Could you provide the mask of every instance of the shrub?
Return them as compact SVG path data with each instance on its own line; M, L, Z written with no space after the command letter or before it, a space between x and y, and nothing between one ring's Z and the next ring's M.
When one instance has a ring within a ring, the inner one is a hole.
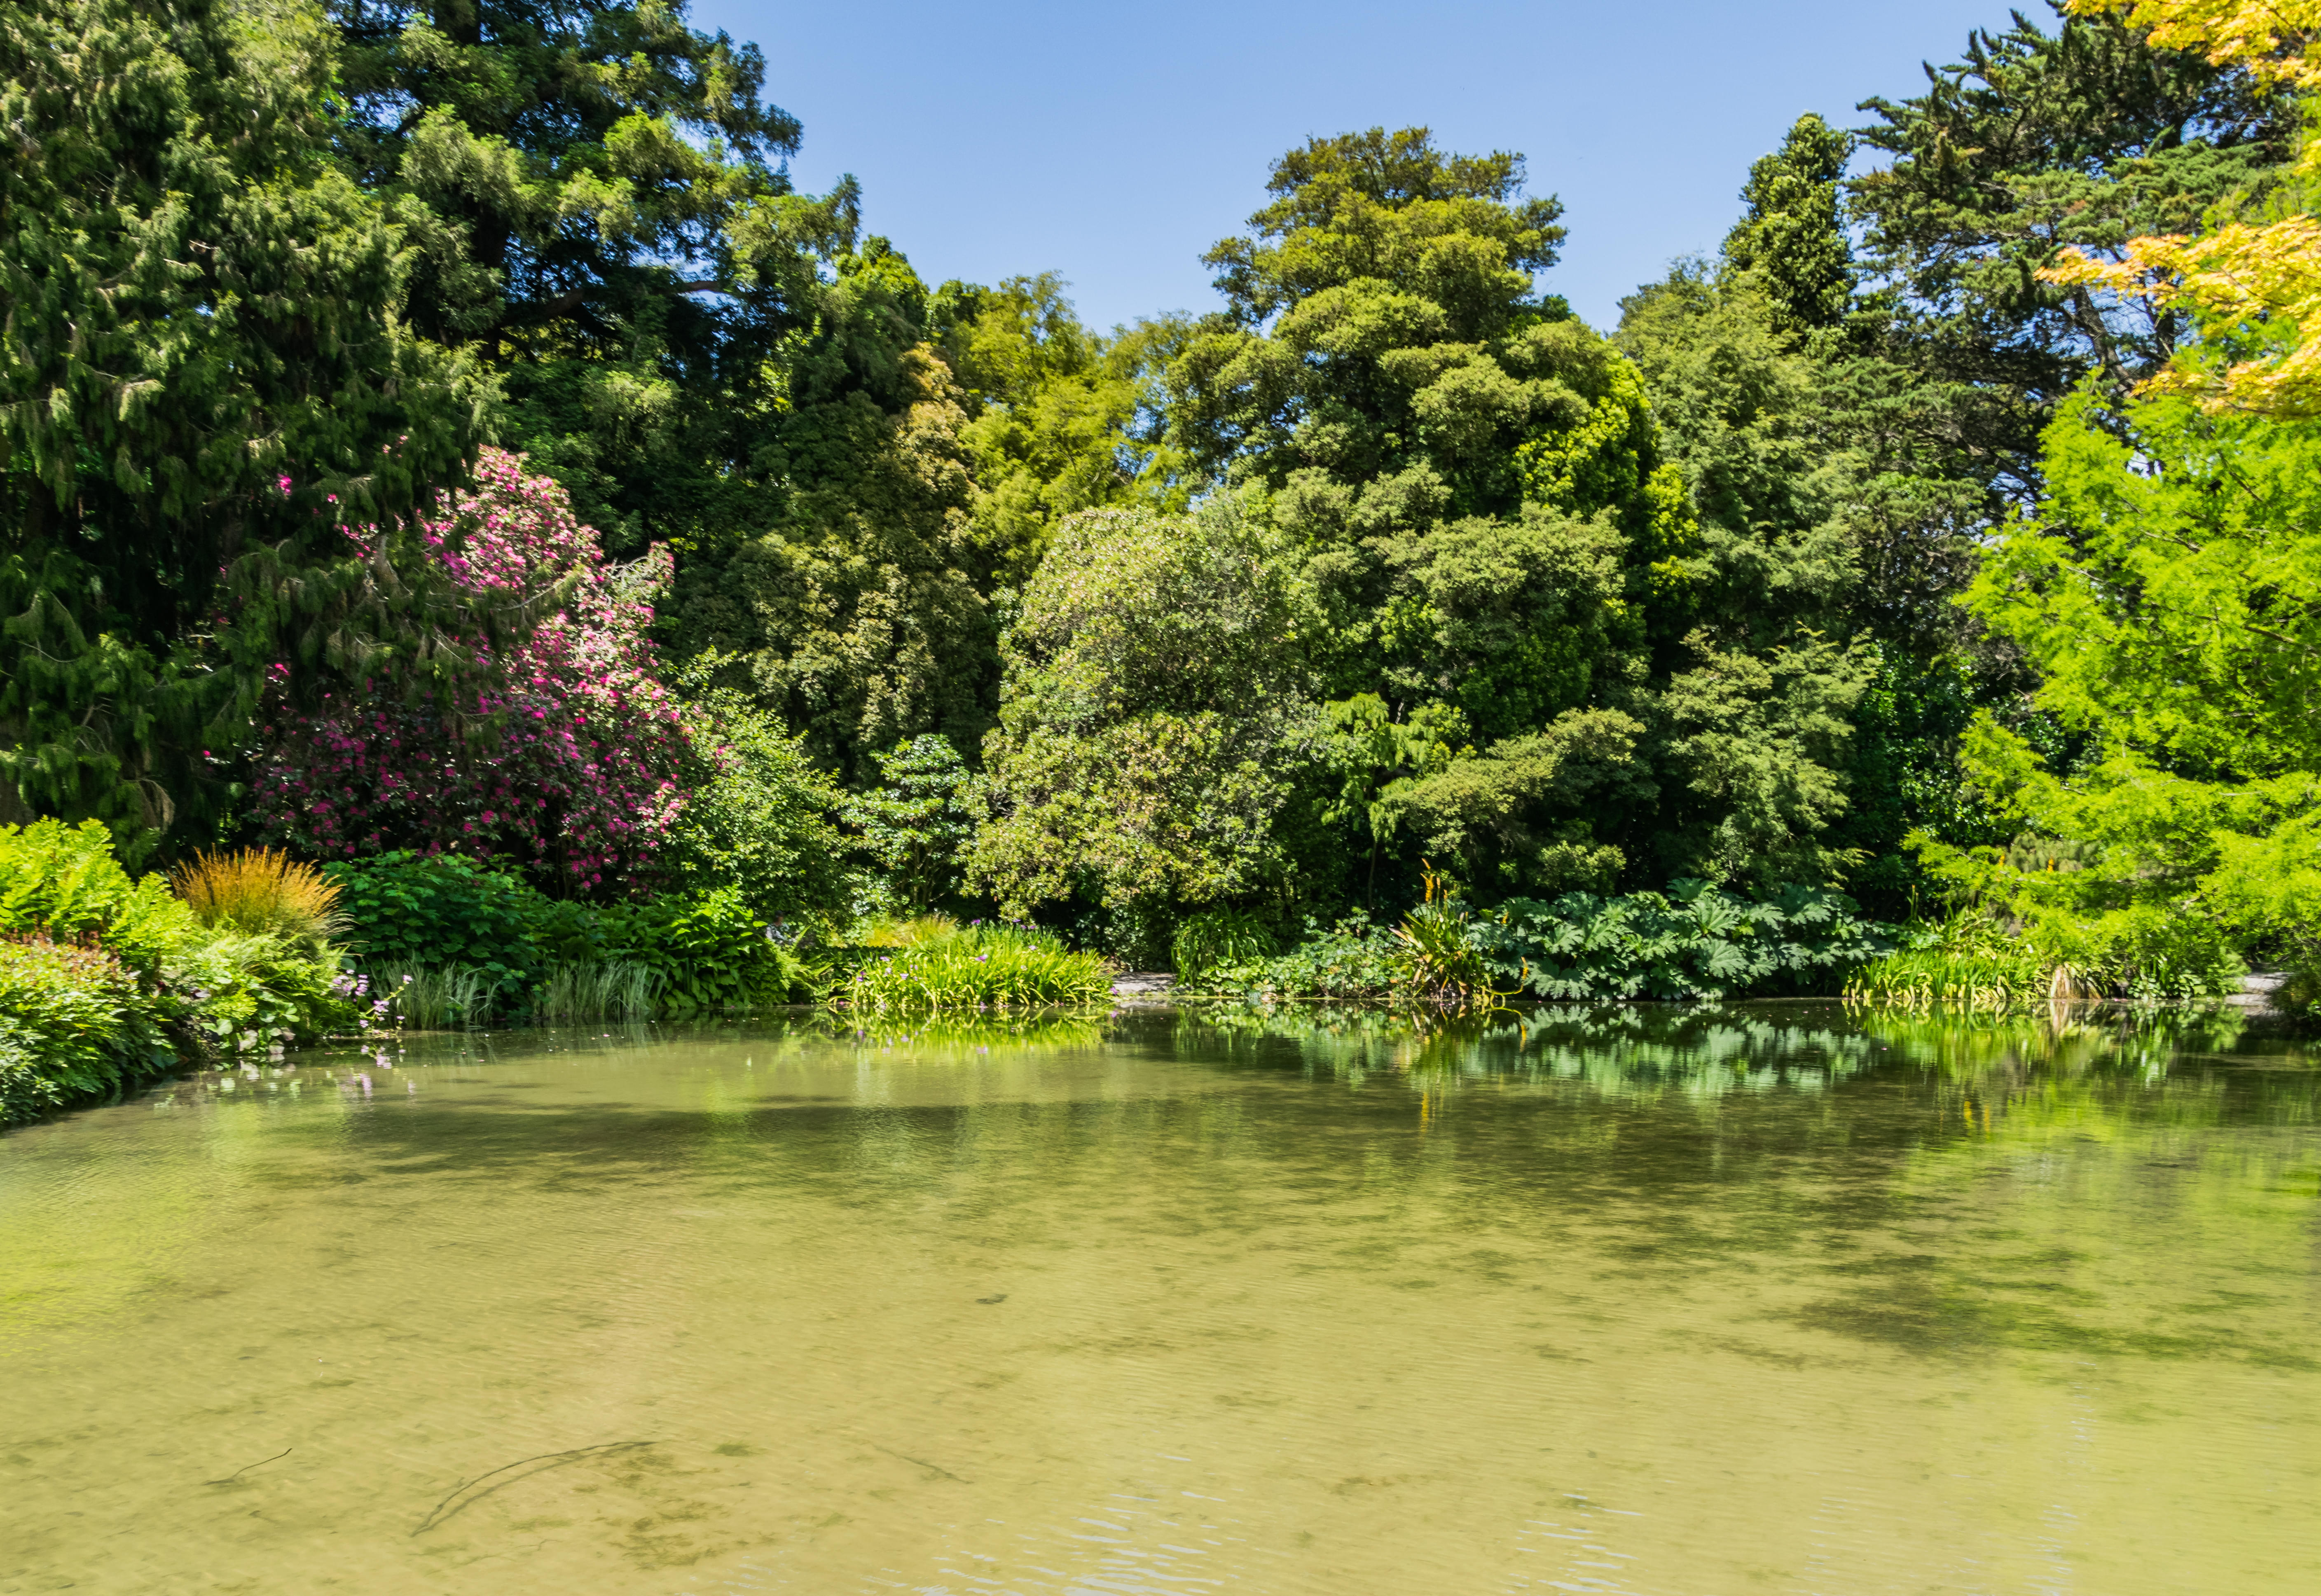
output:
M751 912L739 888L729 887L687 898L667 898L646 904L610 906L600 913L602 959L642 965L660 978L660 1009L679 1015L703 1010L740 1009L787 1002L803 994L801 971L795 957L770 939L768 926Z
M460 854L421 855L401 851L372 859L327 864L323 873L341 890L351 941L365 967L472 968L488 980L495 994L520 994L543 961L543 929L555 920L555 905L522 878ZM574 906L567 917L585 917L587 912Z
M279 936L320 950L328 939L346 930L348 918L338 907L344 890L314 866L265 849L246 849L231 854L197 853L193 861L172 872L171 884L204 926Z
M848 800L844 818L860 833L860 846L878 870L876 896L886 903L918 910L951 895L958 884L958 856L973 832L972 817L963 800L971 778L952 743L942 735L928 734L908 740L876 758L881 786Z
M835 915L845 908L850 884L844 863L846 840L833 822L842 797L828 777L815 768L803 744L773 716L739 694L720 689L688 703L684 713L693 749L685 807L671 830L667 855L669 884L679 894L698 895L728 886L737 888L751 912L762 920Z
M943 937L916 943L862 963L834 996L859 1010L965 1011L988 1008L1008 1009L1096 1003L1109 999L1110 971L1097 954L1066 950L1059 939L1042 930L1012 926L977 926Z
M651 604L673 569L669 552L660 545L630 568L608 563L594 530L578 523L556 482L525 470L523 456L487 449L476 469L477 491L444 494L419 524L441 575L454 589L515 613L553 609L521 643L499 654L471 638L484 685L456 703L399 693L337 696L309 717L274 705L252 782L251 810L267 837L319 857L339 859L414 848L514 857L578 892L600 891L609 880L649 879L658 868L683 806L678 780L690 751L678 699L655 678ZM354 547L368 550L371 534L350 529Z
M1178 924L1170 946L1172 965L1179 985L1196 987L1219 965L1240 965L1269 959L1279 950L1275 936L1261 920L1246 911L1235 909L1212 909L1188 915Z
M1391 996L1398 966L1398 944L1389 930L1373 926L1365 912L1358 911L1324 932L1309 917L1304 937L1290 950L1271 958L1223 960L1208 968L1195 984L1205 990L1267 1000L1333 999L1352 1001L1379 1000Z
M1608 898L1574 892L1548 902L1514 898L1473 927L1473 938L1493 976L1552 1001L1589 1003L1643 999L1690 1001L1838 990L1846 971L1886 953L1892 945L1890 928L1858 917L1852 900L1834 891L1806 887L1784 887L1770 900L1739 899L1698 880L1679 880L1665 894L1643 893Z
M207 926L157 874L132 880L114 856L108 829L94 820L71 829L50 818L20 827L0 826L0 1118L14 1119L123 1089L184 1060L312 1039L357 1020L356 1006L314 946L271 934Z
M23 827L0 826L0 935L44 935L59 941L98 941L147 981L158 980L164 959L200 933L193 910L175 897L161 878L152 874L132 880L114 858L111 833L93 820L70 829L55 819L42 819Z
M150 996L141 991L134 973L114 955L101 949L59 944L43 936L0 942L0 1123L12 1123L95 1098L167 1070L177 1062L177 1051L156 1022Z
M2161 916L2137 909L2091 923L2051 917L2027 926L2002 922L1990 912L1966 908L1943 920L1902 928L1900 947L1854 971L1844 990L1849 1002L1919 1009L1954 1006L1973 1010L1999 1011L2059 1000L2114 997L2143 1001L2178 1000L2217 995L2233 990L2245 966L2212 922L2199 916Z
M783 1003L802 993L796 961L775 944L738 886L634 903L602 905L551 900L519 876L453 853L427 857L403 853L324 867L342 887L364 968L391 986L405 973L418 977L405 1012L407 1023L424 1026L540 1017L552 995L554 1012L569 1017L602 983L645 983L655 1012L679 1014ZM611 965L638 967L643 975L578 972Z

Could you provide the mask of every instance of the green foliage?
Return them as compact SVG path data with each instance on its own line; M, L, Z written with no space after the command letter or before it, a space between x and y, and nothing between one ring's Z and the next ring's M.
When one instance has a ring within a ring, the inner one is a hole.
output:
M733 655L722 675L804 734L817 761L851 781L867 779L871 754L923 732L937 731L970 748L988 726L997 679L992 596L998 552L979 548L969 524L971 484L960 436L968 418L949 366L928 342L929 294L904 257L876 237L835 261L835 280L810 292L817 311L809 327L782 345L788 386L784 402L764 418L748 455L751 506L692 539L678 571L673 631L680 650Z
M1003 1009L1098 1003L1109 999L1111 977L1102 960L1091 953L1068 951L1053 935L1027 926L975 926L951 935L915 943L864 961L834 993L833 999L862 1012Z
M543 961L543 926L552 923L556 912L548 898L519 875L456 853L427 856L401 852L323 866L325 875L342 889L342 907L350 923L349 947L367 969L388 966L426 968L463 967L478 971L496 994L512 995L528 985ZM578 905L564 909L567 917L581 911Z
M807 334L822 306L817 259L851 245L858 196L849 181L823 199L796 194L781 165L801 136L796 120L760 99L765 63L758 47L692 29L685 5L577 0L545 7L501 0L324 0L341 41L340 154L366 189L384 196L412 244L410 318L435 342L463 347L497 369L502 439L557 477L616 553L636 553L648 538L700 539L769 506L769 484L745 463L785 398L785 342Z
M648 993L655 1013L680 1015L784 1003L803 993L796 959L774 943L738 883L641 902L599 905L551 900L517 875L461 856L397 853L325 867L343 889L358 957L383 990L405 973L436 971L447 995L424 998L424 1008L460 1015L466 1023L538 1017L544 1003L559 1013L578 1013L610 990L625 1008L633 990Z
M451 637L503 634L532 618L466 600L431 578L401 515L463 469L478 436L474 374L403 319L412 251L387 208L331 160L332 41L317 14L300 5L251 8L218 0L12 0L0 9L0 113L14 140L0 179L0 285L10 332L0 383L0 822L40 812L105 820L132 864L152 855L168 829L209 837L232 797L233 759L269 687L300 704L391 662L414 693L457 683L466 658ZM379 527L369 559L342 531L349 523Z
M1888 158L1851 182L1852 208L1862 226L1874 337L1896 363L1939 387L1945 430L1985 461L1983 478L2019 505L2039 482L2040 437L2059 403L2092 374L2114 395L2164 365L2189 327L2155 304L2041 282L2033 273L2066 244L2109 260L2136 234L2192 233L2208 210L2235 195L2262 190L2280 176L2298 123L2294 103L2196 53L2155 50L2116 13L2065 16L2050 33L2018 14L2007 30L1974 32L1958 62L1929 69L1926 91L1908 100L1865 102L1878 118L1859 137Z
M1769 323L1775 333L1798 334L1838 325L1852 308L1853 278L1851 246L1844 231L1841 189L1853 140L1810 112L1794 123L1779 151L1754 161L1741 194L1747 210L1724 242L1723 258L1732 270L1752 275L1769 304Z
M2321 921L2321 736L2310 711L2321 654L2321 429L2309 423L2205 415L2185 399L2143 400L2114 414L2085 396L2066 406L2047 438L2047 493L2037 514L2006 527L1968 597L1971 606L2042 671L2035 703L2091 745L2077 766L2060 770L2021 734L1983 715L1966 737L1966 761L2010 822L2039 836L2079 844L2068 869L2020 869L2001 851L1921 843L1927 865L1958 894L2005 907L2052 960L2092 971L2123 995L2217 990L2237 973L2235 944L2297 941Z
M1903 927L1896 949L1854 971L1845 987L1848 1001L1922 1010L1943 1007L1996 1011L2103 997L2169 1003L2219 996L2236 989L2244 967L2230 944L2199 919L2167 921L2148 916L2115 923L2095 932L2047 919L2031 924L2007 921L1986 910L1967 907L1940 921Z
M847 894L843 837L833 824L842 799L833 783L812 763L802 741L747 696L730 689L712 689L686 705L692 742L706 767L695 772L671 836L672 884L680 895L698 895L729 885L736 888L751 912L765 921L842 912Z
M1263 920L1245 910L1229 908L1197 911L1179 920L1171 941L1172 967L1179 987L1197 990L1212 971L1222 966L1238 966L1269 960L1279 951L1276 938Z
M973 537L998 578L1020 584L1034 569L1054 525L1077 512L1141 502L1171 511L1186 507L1179 460L1169 447L1140 437L1140 412L1151 405L1156 375L1182 331L1174 321L1147 322L1105 339L1079 324L1056 273L1006 278L993 290L949 284L963 317L942 341L970 418L960 438L974 482L969 508Z
M45 938L0 937L0 1124L14 1123L81 1101L97 1099L176 1065L178 1053L157 1024L153 1004L135 976L114 954L99 948L57 944Z
M1550 902L1514 899L1475 925L1473 938L1494 976L1552 1002L1606 1002L1640 999L1714 1002L1734 998L1834 990L1848 970L1884 953L1889 946L1889 928L1858 918L1852 899L1825 889L1791 886L1759 901L1736 898L1696 880L1673 882L1666 894L1641 893L1609 899L1574 892Z
M1825 505L1781 503L1778 485L1814 469L1813 442L1793 415L1809 386L1785 367L1772 331L1680 315L1616 349L1532 287L1562 237L1552 199L1524 199L1518 158L1450 156L1421 129L1313 141L1275 164L1272 204L1210 254L1232 310L1188 330L1166 372L1169 437L1194 462L1254 490L1250 502L1283 536L1313 600L1304 646L1327 731L1278 831L1292 892L1319 903L1415 898L1420 858L1444 858L1484 897L1616 884L1640 871L1758 880L1828 874L1838 862L1818 839L1845 808L1839 767L1866 667L1830 625L1853 573ZM1778 450L1728 439L1770 408L1783 417ZM1697 425L1673 434L1661 418L1663 389ZM1409 751L1440 742L1448 757L1406 758ZM1456 716L1460 737L1421 736Z
M959 884L959 857L972 833L972 816L965 798L971 777L955 748L941 735L923 734L876 757L878 787L848 800L843 817L860 833L861 847L879 873L877 895L880 902L919 912L951 896Z
M1425 875L1425 896L1393 930L1396 996L1402 1001L1441 1011L1460 1012L1496 1008L1515 991L1500 991L1493 985L1490 959L1477 937L1477 921L1468 907L1430 868Z
M1060 529L1005 642L1007 677L999 725L985 744L985 778L976 795L982 820L968 860L968 880L1017 916L1043 902L1201 905L1253 894L1279 877L1281 853L1270 830L1288 793L1287 772L1308 719L1297 642L1300 616L1291 578L1270 539L1226 500L1188 518L1125 511L1089 512Z
M1357 910L1324 931L1309 917L1302 937L1294 947L1274 957L1220 962L1206 972L1200 986L1213 991L1238 994L1263 1001L1304 1000L1381 1001L1391 996L1398 969L1399 945L1388 929L1373 926L1366 913Z
M205 926L158 874L132 880L117 861L108 828L95 819L69 828L51 818L23 827L0 826L0 1121L16 1119L125 1089L179 1063L316 1039L327 1030L352 1027L358 1016L333 969L335 956L309 939Z

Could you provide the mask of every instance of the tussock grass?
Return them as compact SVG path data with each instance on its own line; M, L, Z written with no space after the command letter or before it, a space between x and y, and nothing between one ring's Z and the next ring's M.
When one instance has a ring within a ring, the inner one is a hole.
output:
M316 867L262 847L227 853L201 853L169 874L172 887L205 927L273 936L316 947L346 930L350 922L340 907L341 889L323 876Z
M858 939L857 946L886 948L916 947L940 942L961 935L960 928L951 917L938 912L902 919L882 918L872 922Z
M1110 998L1111 972L1097 954L1068 951L1057 938L1042 931L1013 927L974 927L939 938L896 947L896 952L867 962L833 996L860 1011L957 1012L985 1009L1017 1009L1101 1002Z

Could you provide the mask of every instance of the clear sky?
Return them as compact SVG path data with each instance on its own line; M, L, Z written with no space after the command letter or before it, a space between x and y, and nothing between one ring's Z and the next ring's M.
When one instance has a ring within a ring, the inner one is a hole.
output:
M1529 157L1530 192L1561 195L1570 235L1561 264L1542 280L1599 326L1616 319L1616 299L1683 253L1713 249L1735 216L1746 168L1806 109L1853 126L1860 99L1918 92L1922 60L1954 61L1971 27L2007 25L2004 0L1632 0L1382 5L1354 0L1185 0L1148 6L867 0L806 6L760 0L694 0L694 25L758 41L768 58L767 97L802 119L806 136L792 175L813 191L851 171L863 184L865 230L888 235L930 282L1057 269L1086 320L1100 327L1159 311L1216 306L1200 254L1261 205L1270 160L1311 134L1425 123L1453 150L1513 150ZM2050 23L2043 0L2023 0L2026 13Z

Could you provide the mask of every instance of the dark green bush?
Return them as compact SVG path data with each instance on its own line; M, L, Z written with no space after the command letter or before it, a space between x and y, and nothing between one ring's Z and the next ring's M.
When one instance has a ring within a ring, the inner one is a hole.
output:
M1470 935L1500 983L1558 1003L1636 1000L1711 1001L1747 997L1837 993L1850 971L1891 950L1892 928L1860 917L1852 898L1827 889L1790 885L1768 900L1737 898L1698 880L1679 880L1668 891L1607 898L1571 892L1549 902L1512 898L1472 926Z
M357 956L368 962L469 967L487 975L498 994L512 998L527 987L544 959L545 934L561 908L567 922L588 913L584 905L558 906L516 874L456 854L423 855L401 852L324 866L324 874L344 890L341 907L352 926L350 935Z
M1240 909L1211 909L1192 913L1178 923L1171 942L1172 964L1179 984L1197 988L1211 971L1222 965L1242 965L1269 959L1278 952L1278 943L1271 930L1258 917Z
M655 973L659 1011L675 1015L782 1003L799 996L796 962L773 943L738 885L635 903L597 905L550 899L517 875L461 856L398 853L328 866L328 874L343 887L354 941L366 964L472 970L490 983L489 1015L499 1021L526 1019L553 971L610 963L642 965Z

